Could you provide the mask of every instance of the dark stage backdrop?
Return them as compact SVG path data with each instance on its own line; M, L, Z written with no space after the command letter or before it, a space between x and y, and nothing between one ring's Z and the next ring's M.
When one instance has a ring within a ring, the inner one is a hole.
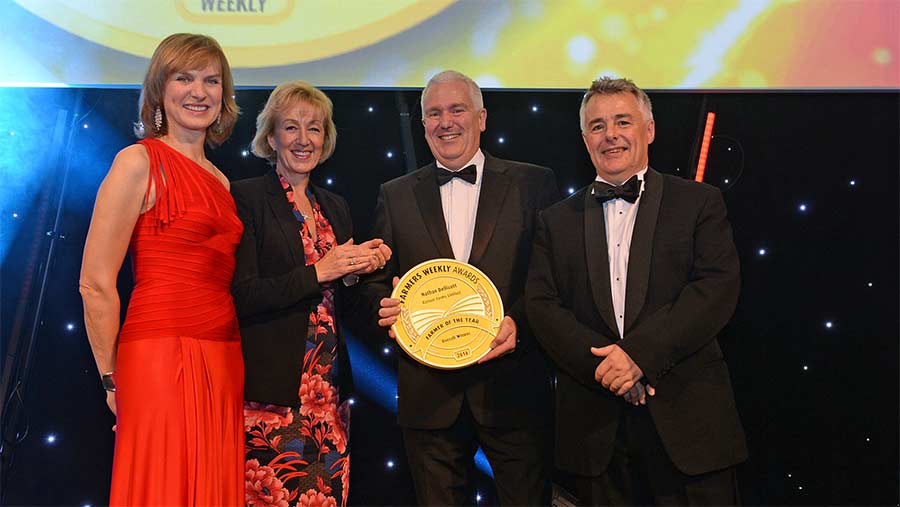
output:
M752 455L739 471L744 502L753 505L896 505L898 501L898 136L900 102L895 92L723 93L651 93L658 129L649 160L659 171L690 177L696 157L697 136L706 110L718 113L705 180L723 189L742 262L743 287L737 312L721 336ZM0 159L4 165L2 211L2 334L4 383L3 504L100 505L107 501L114 434L84 330L78 280L81 253L96 190L116 152L131 142L138 90L115 89L0 89ZM367 238L379 184L431 160L423 138L417 90L330 90L339 132L336 155L315 171L314 180L348 198L360 241ZM482 147L494 155L551 166L564 194L589 183L594 174L578 131L579 92L485 92L488 119ZM357 337L353 360L358 385L376 386L357 394L352 420L352 505L405 505L415 501L391 404L395 386L390 384L396 351L388 344ZM236 99L244 111L232 139L208 155L233 180L259 175L269 168L247 152L258 113L270 90L239 90ZM480 476L472 503L496 501L486 476ZM131 283L127 262L120 278L120 290L127 298Z

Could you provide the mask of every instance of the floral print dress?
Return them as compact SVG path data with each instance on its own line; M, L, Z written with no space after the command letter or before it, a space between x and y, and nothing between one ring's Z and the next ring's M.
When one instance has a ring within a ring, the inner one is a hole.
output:
M322 301L309 317L304 355L299 393L300 408L244 401L246 504L250 506L346 506L349 487L349 402L341 403L337 386L337 340L334 315L334 287L326 287L322 293ZM307 266L314 264L336 245L334 231L311 193L307 193L312 204L317 236L314 241L307 225L307 221L293 202L291 186L282 178L282 186L298 220Z

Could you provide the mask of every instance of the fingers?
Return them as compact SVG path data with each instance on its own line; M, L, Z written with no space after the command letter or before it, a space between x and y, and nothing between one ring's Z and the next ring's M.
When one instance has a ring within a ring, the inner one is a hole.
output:
M394 288L398 285L399 281L399 277L395 276L392 279L392 288Z
M378 325L382 327L390 327L396 322L397 318L400 313L399 300L391 298L383 298L380 302L381 307L378 312L379 317Z
M607 375L609 371L612 367L612 362L605 359L601 361L595 371L595 379L597 382L601 382L601 379Z
M381 253L386 261L390 260L392 256L392 249L386 244L381 244L378 248Z
M602 347L591 347L590 351L594 355L600 357L605 357L612 353L614 349L615 345L609 345Z
M383 241L383 240L379 238L374 238L359 244L358 246L366 248L375 248L384 242Z
M502 320L496 336L490 345L491 349L485 356L478 360L478 364L482 363L512 352L515 350L517 339L517 328L514 320L510 316L505 316Z
M373 266L373 270L383 268L391 257L393 251L379 238L374 238L359 245L357 245L360 250L359 256L364 256L368 255L372 258L370 262Z
M507 336L503 341L499 338L494 339L491 344L491 350L476 363L480 364L511 352L515 349L515 338L511 336Z
M656 392L655 388L652 386L648 384L646 387L646 393L650 396L655 396Z
M628 402L636 406L646 404L646 394L643 385L637 382L631 389L623 395L624 399Z
M620 378L613 382L610 389L620 396L624 394L635 386L635 381L631 380L623 380L620 376Z

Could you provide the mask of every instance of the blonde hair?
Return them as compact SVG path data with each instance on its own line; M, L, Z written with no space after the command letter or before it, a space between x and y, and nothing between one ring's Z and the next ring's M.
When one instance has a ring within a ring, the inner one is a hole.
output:
M234 99L234 84L229 64L222 49L215 39L205 35L180 33L168 36L161 42L152 55L144 80L139 101L139 114L142 125L136 126L135 133L140 139L146 136L159 137L166 134L168 125L165 118L158 132L154 127L154 116L157 108L164 111L163 102L166 84L168 80L173 74L187 70L201 69L210 64L217 64L220 68L222 83L222 102L219 120L210 125L206 132L206 141L212 146L219 146L230 136L240 111Z
M307 103L321 110L324 116L324 139L322 153L319 163L325 162L333 153L336 145L337 132L333 119L333 106L332 102L325 93L305 81L296 80L284 83L275 88L269 97L264 107L257 117L255 135L251 143L251 150L254 155L274 163L277 155L268 142L268 137L274 132L277 116L282 113L288 108L302 102Z
M636 86L634 82L629 79L623 78L612 78L605 76L594 80L582 99L579 111L579 116L581 129L584 130L584 115L586 107L590 99L597 95L604 95L624 93L629 93L635 96L639 104L644 110L647 120L653 119L652 106L651 102L647 94L643 90Z

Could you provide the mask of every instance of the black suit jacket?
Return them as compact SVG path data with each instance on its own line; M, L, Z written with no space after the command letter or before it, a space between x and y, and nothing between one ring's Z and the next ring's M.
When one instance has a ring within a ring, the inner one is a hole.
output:
M245 400L299 407L298 395L310 312L321 302L323 286L318 283L315 267L307 265L299 233L300 225L293 213L277 175L273 171L263 176L234 182L231 187L239 216L244 224L244 234L236 252L237 263L232 289L236 309L240 324L245 371ZM322 211L332 226L338 245L346 242L352 235L352 223L348 205L343 198L329 191L309 185ZM335 295L336 325L338 336L338 363L340 396L346 399L352 392L352 379L347 349L341 331L342 299L345 288L338 279Z
M736 410L729 375L716 335L732 316L739 293L739 262L721 193L716 188L648 170L632 236L627 276L624 339L619 340L611 298L609 267L603 209L586 187L540 215L527 289L527 307L535 335L558 367L556 461L561 468L583 475L602 474L610 460L620 412L625 402L594 381L594 372L601 359L592 355L589 348L617 343L635 361L657 393L648 400L648 407L667 453L680 471L693 475L721 469L744 460L747 454L743 430Z
M401 426L424 429L447 428L456 420L465 397L476 420L483 425L517 427L533 424L545 415L549 401L549 379L545 361L536 346L525 317L523 295L537 211L557 200L558 192L554 175L548 168L494 158L485 153L484 173L480 191L472 249L468 262L488 275L499 290L506 314L516 321L519 344L514 353L484 363L453 371L436 370L422 365L402 353L398 365L399 421ZM393 257L381 276L370 279L360 288L369 306L370 333L376 326L380 298L389 295L391 276L401 276L410 268L429 259L454 257L443 214L439 187L436 180L436 164L432 163L412 173L383 184L378 199L373 236L383 238L393 250ZM379 336L385 336L384 330L377 330Z

